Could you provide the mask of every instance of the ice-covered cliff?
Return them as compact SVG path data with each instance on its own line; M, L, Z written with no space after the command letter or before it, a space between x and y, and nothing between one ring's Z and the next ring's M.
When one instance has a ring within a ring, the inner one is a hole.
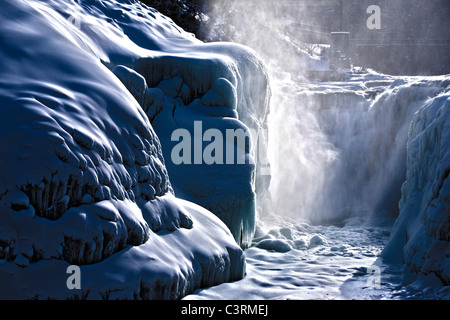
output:
M437 276L445 285L450 284L450 184L449 176L450 168L450 101L449 87L443 93L426 102L415 114L409 129L407 149L407 175L402 187L402 197L399 204L400 215L396 222L389 242L384 250L383 255L386 259L405 263L409 270L414 273Z
M239 166L231 181L218 167L195 166L188 172L172 163L170 141L173 130L190 127L196 118L224 130L238 128L259 130L264 127L267 112L268 86L264 66L248 48L229 44L203 44L173 24L171 20L135 1L53 1L13 0L3 4L0 10L0 35L2 67L0 71L1 140L0 183L0 298L179 298L195 289L241 278L245 271L245 259L237 241L244 245L251 238L254 228L257 179L254 162ZM72 264L81 266L81 290L72 290L66 285L67 267ZM257 151L246 148L246 157L252 157Z

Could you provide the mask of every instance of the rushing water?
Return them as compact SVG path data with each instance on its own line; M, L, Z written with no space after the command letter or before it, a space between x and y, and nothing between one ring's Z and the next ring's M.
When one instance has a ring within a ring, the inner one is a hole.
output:
M269 153L273 167L272 183L270 189L277 213L285 216L305 218L315 223L338 223L346 218L358 216L363 217L398 217L398 202L401 196L401 186L406 176L406 148L409 126L414 114L427 99L436 95L446 89L438 78L404 78L381 75L373 72L360 75L350 75L346 81L334 82L296 83L288 78L281 81L274 80L274 98L271 106Z

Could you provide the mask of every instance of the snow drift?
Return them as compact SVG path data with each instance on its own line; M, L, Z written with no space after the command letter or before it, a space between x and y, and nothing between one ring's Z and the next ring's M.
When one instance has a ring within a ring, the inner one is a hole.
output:
M230 45L205 45L174 25L171 20L135 1L23 1L13 0L3 5L0 11L1 51L0 89L2 154L0 162L0 277L2 298L143 298L180 298L195 289L241 278L246 270L242 251L235 241L248 242L254 231L256 191L255 166L241 166L244 174L236 177L231 184L218 168L206 172L212 179L200 179L188 189L182 184L189 175L178 172L165 155L170 151L163 141L170 139L169 130L179 126L170 115L174 108L202 102L205 120L216 121L218 126L263 128L267 112L267 78L261 62L245 47ZM224 114L210 116L207 108L216 108L217 102L205 98L219 78L227 79L228 88L221 92L225 107L233 110L230 125ZM81 265L82 289L73 291L66 286L68 264ZM228 227L210 212L197 205L175 197L174 188L184 198L201 204L228 223ZM235 199L229 187L234 184L240 186L244 199ZM201 165L193 171L201 177L205 168ZM196 196L203 188L210 198L202 195ZM189 118L185 116L183 125L189 127ZM248 150L247 155L256 154L256 150ZM155 122L156 133L149 121Z

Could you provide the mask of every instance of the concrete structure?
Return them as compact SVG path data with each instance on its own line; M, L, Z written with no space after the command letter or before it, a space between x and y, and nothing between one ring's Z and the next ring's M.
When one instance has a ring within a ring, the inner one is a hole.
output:
M331 69L337 69L341 68L348 69L351 67L350 54L351 54L350 47L350 32L332 32L331 36L330 65Z

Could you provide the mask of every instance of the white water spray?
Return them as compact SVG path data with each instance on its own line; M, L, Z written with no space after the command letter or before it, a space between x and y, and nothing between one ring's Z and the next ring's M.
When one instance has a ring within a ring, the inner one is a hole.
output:
M293 12L281 12L275 3L264 1L227 2L228 6L225 10L222 2L217 8L218 15L226 18L225 23L232 26L233 40L244 43L257 51L269 68L272 86L271 113L269 117L269 158L272 168L272 178L270 188L272 203L271 211L275 214L297 218L305 218L316 223L340 223L347 218L357 216L366 218L374 216L393 217L398 216L398 202L401 196L401 185L405 179L406 147L408 129L413 115L426 100L446 88L439 80L433 81L419 80L411 77L403 80L373 72L364 75L348 77L346 81L334 82L312 82L305 80L306 69L319 66L324 63L309 56L295 45L295 39L289 38L284 30ZM309 13L294 6L299 19Z
M344 219L357 216L364 217L396 217L398 213L398 202L401 196L401 186L405 178L406 162L406 147L409 125L413 115L426 100L445 89L445 84L440 81L416 81L413 77L406 82L390 80L341 83L337 85L329 83L318 85L310 84L304 89L293 83L291 89L286 85L280 85L276 91L270 124L274 138L270 142L279 141L270 147L271 155L277 155L277 146L280 154L273 158L273 176L271 188L274 204L278 214L305 218L318 223L341 223ZM370 85L376 85L381 90L385 90L373 101L368 94Z

